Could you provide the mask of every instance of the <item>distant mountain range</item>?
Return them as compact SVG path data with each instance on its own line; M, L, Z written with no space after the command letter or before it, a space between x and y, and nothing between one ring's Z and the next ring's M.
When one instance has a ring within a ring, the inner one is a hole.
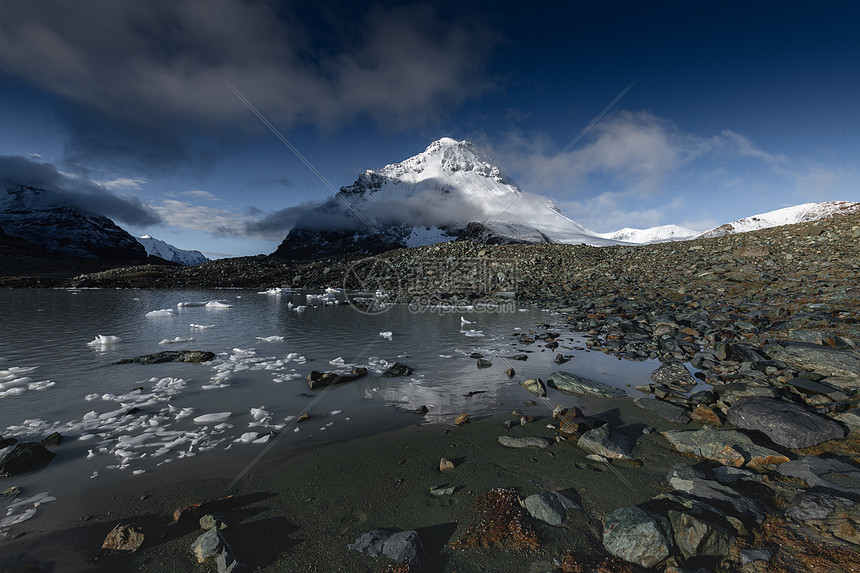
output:
M490 244L544 243L585 244L597 246L640 244L706 238L860 212L860 203L841 201L802 204L740 219L701 233L673 225L642 229L625 228L612 233L596 233L566 217L547 198L524 192L470 142L444 138L430 144L425 151L404 161L362 173L352 185L346 186L323 204L306 210L272 255L287 260L306 260L347 253L372 254L396 248L420 246L449 241L469 241ZM193 265L209 260L198 251L182 250L148 235L136 239L108 218L61 203L52 191L18 184L0 195L0 275L39 273L43 264L59 273L78 267L87 269L152 262Z
M209 261L200 251L180 249L172 245L148 235L144 235L136 239L145 249L148 255L159 257L165 260L183 265L194 265Z

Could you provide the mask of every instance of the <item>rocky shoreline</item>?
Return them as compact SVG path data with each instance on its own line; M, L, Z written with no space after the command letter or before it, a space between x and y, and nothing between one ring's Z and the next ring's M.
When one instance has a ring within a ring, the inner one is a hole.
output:
M730 571L755 572L860 571L860 253L860 214L712 239L636 247L502 246L456 243L389 252L372 258L340 258L293 265L267 257L220 261L188 268L151 266L112 270L67 280L61 286L165 288L220 287L359 287L424 312L440 304L482 305L503 310L511 300L554 308L553 321L524 329L517 343L556 352L559 368L541 380L521 381L527 396L539 401L549 385L568 400L549 403L546 417L506 416L447 426L422 427L324 448L275 465L240 483L239 498L212 513L207 523L229 522L223 533L206 533L170 520L174 509L215 495L224 484L199 484L171 493L124 500L121 509L60 535L68 543L98 545L116 524L139 522L147 540L137 550L83 550L97 570L186 570L197 566L190 547L205 535L214 549L199 570L238 571L242 563L262 571L660 571ZM641 398L614 397L599 385L577 376L571 333L588 333L587 348L631 360L658 359L663 365L638 387ZM24 538L6 543L40 567L38 556L49 540ZM26 279L4 280L6 286L36 286Z

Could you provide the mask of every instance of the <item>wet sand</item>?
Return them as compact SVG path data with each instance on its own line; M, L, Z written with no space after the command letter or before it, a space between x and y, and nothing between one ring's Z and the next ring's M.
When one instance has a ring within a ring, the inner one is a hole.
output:
M188 548L201 532L196 520L174 525L173 512L178 507L234 494L227 512L227 536L238 559L255 571L379 572L394 562L386 557L372 558L346 547L364 532L377 528L416 529L429 556L429 570L444 572L491 571L504 572L551 571L552 561L571 551L586 558L604 555L601 544L602 517L620 507L644 502L667 488L665 476L672 464L694 461L674 453L657 431L676 427L635 406L631 399L583 399L568 397L560 403L580 406L587 413L612 423L614 429L636 439L635 456L639 463L590 461L573 440L553 444L549 449L507 449L497 442L498 435L555 437L549 412L526 425L506 429L502 422L520 417L508 414L477 420L462 426L446 425L425 425L327 445L281 459L275 449L232 488L228 479L149 483L141 490L103 491L99 496L80 500L77 513L60 531L29 531L14 540L6 540L0 548L2 571L30 563L40 567L31 571L215 571L215 565L198 565ZM535 551L453 549L449 546L478 521L474 498L498 487L516 489L520 496L560 489L579 502L583 510L569 510L563 526L553 526L527 517L542 543ZM116 523L134 523L145 535L144 545L132 555L105 554L99 547ZM450 496L431 495L433 486L453 486L457 490ZM443 457L454 462L455 469L440 473L439 460ZM656 430L643 435L644 427Z

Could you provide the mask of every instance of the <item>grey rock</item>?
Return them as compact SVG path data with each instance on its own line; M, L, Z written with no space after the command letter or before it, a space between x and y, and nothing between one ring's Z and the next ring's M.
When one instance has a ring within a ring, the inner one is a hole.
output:
M853 429L860 429L860 408L854 408L834 416L837 421L839 421Z
M41 444L34 442L23 442L16 445L0 459L0 477L12 476L26 472L44 465L50 462L52 458L56 455L48 450Z
M712 480L706 479L705 475L692 467L680 464L672 468L667 476L667 481L673 489L693 496L709 504L720 508L737 517L744 519L752 519L759 523L765 518L765 511L757 502L741 495L731 488Z
M846 498L810 491L805 491L798 494L791 503L785 510L784 514L801 523L811 520L821 520L825 519L838 510L848 509L854 506L854 502Z
M547 448L554 442L548 438L536 437L524 437L502 436L498 436L498 442L504 446L514 448L532 447L543 448Z
M199 563L203 563L208 560L217 558L220 553L226 548L226 542L220 532L216 527L207 531L195 539L195 541L191 544L190 549L197 559Z
M743 397L758 396L763 396L773 398L778 396L776 390L771 387L744 383L729 383L715 387L714 390L721 401L727 404L732 404Z
M217 356L213 353L208 351L196 351L180 350L178 351L165 351L133 358L119 360L113 364L156 364L172 362L185 362L194 363L207 362L212 360Z
M416 530L397 531L389 529L376 529L365 533L356 539L354 543L348 545L349 549L361 552L373 557L384 555L392 559L397 563L407 562L418 569L426 562L426 553Z
M727 556L736 540L734 536L725 529L709 521L685 512L670 510L668 515L674 534L675 544L686 559L698 556Z
M789 448L803 448L812 446L828 440L844 437L844 431L841 426L831 420L812 413L800 406L789 402L763 397L747 397L739 400L728 410L727 417L729 422L741 428L760 431L769 437L776 444Z
M834 401L844 401L849 399L849 396L839 388L830 384L821 381L817 382L802 377L798 377L787 381L786 384L803 394L813 394L824 395Z
M711 470L711 472L716 480L723 484L732 484L742 480L755 481L757 475L751 471L735 467L721 465Z
M845 495L860 496L860 469L841 460L820 458L813 456L804 456L797 459L781 465L778 470L781 475L802 479L811 487L828 490Z
M482 359L477 359L476 364L479 369L492 367L492 363L491 361L487 359L481 358Z
M852 351L842 350L816 344L801 342L787 342L780 342L773 354L773 358L785 362L798 370L806 370L820 373L826 376L842 376L852 378L858 378L857 384L860 385L860 355Z
M773 556L772 550L766 547L762 547L760 548L742 549L739 554L742 565L747 565L756 561L764 561L769 562Z
M754 362L769 359L760 348L747 344L739 343L737 344L728 344L728 354L731 360L738 362Z
M588 452L597 454L606 458L619 459L633 459L632 446L630 439L623 435L613 431L609 423L586 432L578 439L577 445Z
M543 382L539 377L535 379L529 379L521 382L521 386L540 397L546 397L546 388Z
M523 501L523 505L532 517L543 521L552 525L561 525L565 518L565 513L567 509L580 509L579 505L574 502L559 492L548 492L544 493L530 495Z
M402 377L411 375L414 370L410 367L402 364L396 361L395 363L391 365L382 373L381 377L385 378L392 377Z
M757 467L788 462L788 458L778 452L756 444L745 433L735 430L717 430L709 428L699 430L673 430L661 432L677 451L684 453L690 453L719 463L726 466L738 467L742 466Z
M365 367L356 367L347 372L326 372L312 371L307 378L309 389L318 389L333 385L355 381L367 375L368 371ZM394 363L389 369L399 365L399 363ZM385 372L382 376L385 377Z
M670 555L672 544L669 522L661 516L654 516L635 506L621 507L608 515L604 523L603 544L607 551L615 556L646 568L653 567Z
M524 361L528 360L528 355L526 354L511 354L513 355L509 355L502 357L509 360L513 360Z
M547 381L548 386L555 389L577 395L604 397L622 397L626 395L624 391L604 383L591 380L568 372L561 371L557 371L550 374Z
M662 418L674 424L687 424L690 420L688 409L670 403L663 400L653 399L644 396L634 400L634 403L639 407L653 412Z
M667 385L694 386L696 382L685 366L679 362L667 362L662 364L659 368L652 372L650 376L653 381L658 383Z

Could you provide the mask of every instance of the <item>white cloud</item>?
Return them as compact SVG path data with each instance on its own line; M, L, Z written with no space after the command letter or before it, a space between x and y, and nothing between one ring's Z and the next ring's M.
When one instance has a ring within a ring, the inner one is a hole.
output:
M186 195L198 199L202 199L212 201L220 201L220 199L208 191L195 189L183 192L182 191L182 195Z
M238 212L226 209L216 209L171 199L167 199L151 208L160 215L166 224L181 228L209 232L217 235L244 236L245 225L251 218Z
M144 178L117 178L110 180L103 180L99 181L95 180L93 182L110 191L118 191L123 190L132 191L139 190L149 181Z

